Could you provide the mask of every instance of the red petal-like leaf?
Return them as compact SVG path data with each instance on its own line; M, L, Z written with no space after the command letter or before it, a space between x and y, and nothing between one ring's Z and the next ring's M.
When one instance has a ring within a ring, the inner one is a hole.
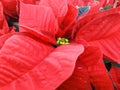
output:
M40 4L38 5L46 5L52 8L53 11L56 17L61 17L66 15L68 9L67 4L68 6L67 0L61 0L63 1L59 0L40 0Z
M111 77L113 79L114 83L116 86L118 90L120 90L120 68L118 68L114 66L113 65L110 71Z
M20 1L25 2L23 3L35 4L35 1L37 0L1 0L3 4L4 8L4 13L9 17L10 17L18 19L18 10L19 8L18 9L19 5L18 5Z
M54 90L64 81L71 75L75 66L75 61L76 63L77 58L84 50L83 46L81 45L75 44L63 45L57 48L43 60L42 58L47 54L46 50L47 50L51 51L51 48L47 45L45 45L41 43L37 43L33 40L27 40L27 43L24 45L22 44L24 43L20 43L21 40L17 40L18 39L13 40L13 36L9 41L11 44L7 45L8 44L6 44L1 52L1 59L5 59L3 60L5 61L0 63L2 67L0 75L1 76L0 83L1 86L3 83L4 82L6 86L0 88L0 90ZM7 47L11 45L14 45L16 41L17 41L17 45L19 45L14 48L13 49L17 50L18 47L24 46L25 47L22 49L18 49L21 53L18 52L18 54L17 53L13 53L13 50L7 54L8 53L3 52L3 50L8 49ZM29 38L25 37L22 37L21 39L22 39L22 42ZM19 37L21 37L22 36L14 36L14 38ZM8 83L9 81L13 82L9 84ZM15 77L17 79L12 79ZM33 48L33 44L34 46L34 51ZM13 59L8 59L8 58L12 58ZM8 55L9 53L9 57L7 57ZM23 39L23 38L27 38L25 39ZM28 44L29 41L30 44ZM31 56L28 56L30 55L31 53ZM10 40L12 39L13 41ZM18 56L16 56L17 54ZM28 54L29 52L29 55ZM42 59L42 62L41 60Z
M107 90L105 89L113 90L113 88L112 81L111 81L107 71L104 65L102 58L103 58L102 55L101 51L96 47L88 46L85 48L85 52L81 55L80 55L79 59L82 65L84 65L88 67L89 77L90 75L90 80L95 88L95 89L100 90Z
M13 33L7 33L9 34L5 34L1 36L0 37L0 49L1 49L7 39L13 35Z
M1 1L0 4L0 35L2 35L9 32L8 26L5 18L3 12L3 7Z
M78 6L84 6L84 4L85 4L83 0L68 0L68 2L71 5L77 6L78 5ZM86 0L85 0L86 1ZM88 0L87 0L88 1ZM87 3L87 2L86 2Z
M56 42L55 39L55 35L58 29L58 26L57 19L55 19L54 13L53 13L51 8L50 7L34 5L30 5L21 3L20 16L19 24L20 28L20 31L23 32L28 32L34 34L34 35L39 37L41 38L45 37L44 38L45 41L54 42L54 43Z
M11 85L10 83L14 83L15 81L15 80L19 80L17 81L16 82L19 82L20 79L21 81L22 76L24 75L32 69L41 62L42 62L45 57L54 49L53 47L46 43L39 42L30 37L23 35L15 35L11 37L7 40L6 41L2 47L0 51L0 90L5 88L5 90L14 90ZM20 90L21 86L16 86L16 84L14 84L16 90ZM25 87L22 89L21 90L26 90ZM25 83L23 78L22 82ZM29 90L31 89L26 89ZM36 88L35 90L37 90ZM6 87L3 87L4 86Z
M65 16L63 17L58 18L58 20L59 26L61 30L60 29L61 32L56 33L59 35L57 36L69 38L71 35L74 24L75 25L77 14L78 16L78 11L75 7L68 5L68 10Z
M77 65L74 71L74 74L67 80L63 83L61 84L63 85L59 86L57 90L92 90L92 89L90 81L89 74L87 68L83 66L80 64L78 65Z
M78 11L75 7L68 5L68 10L65 16L61 18L63 18L63 20L60 20L59 23L60 28L63 30L66 28L68 27L66 26L68 26L72 23L76 21L76 18L78 14ZM58 19L59 21L59 18Z
M72 76L63 83L61 83L63 84L59 86L57 90L92 90L91 83L90 84L90 79L87 67L81 63L81 60L77 60L75 68L73 73Z
M1 0L4 7L4 12L7 16L15 18L18 18L17 5L17 0Z
M107 38L95 41L89 43L90 45L97 46L100 48L104 55L104 59L105 58L112 60L113 62L120 63L120 56L119 58L120 53L119 46L120 48L119 40L120 42L120 38L119 35L120 37L120 32L116 32L115 34Z
M23 2L29 4L35 4L36 0L21 0ZM19 1L20 1L20 0L19 0Z
M91 15L88 17L93 17L91 20L86 22L87 24L83 26L82 27L81 29L80 27L76 37L76 38L80 39L78 38L82 38L88 41L98 40L102 38L105 38L113 34L118 31L119 31L119 22L120 18L119 20L120 15L119 12L120 8L116 8L118 9L113 9L99 13ZM79 24L83 23L84 22L79 22ZM85 18L84 16L84 18L83 21Z
M74 71L72 76L61 85L58 89L59 90L92 90L91 85L93 85L95 89L100 90L104 90L106 89L113 90L113 86L107 71L103 63L102 58L102 54L101 52L97 47L87 46L85 49L84 53L81 54L78 59L76 63L76 67Z
M80 18L79 22L78 20L78 26L79 24L78 28L80 29L84 27L83 26L87 23L93 22L91 21L102 17L104 17L112 14L119 13L118 10L119 12L120 8L115 8L117 9L113 9L101 12L94 13L85 15L84 17Z
M99 2L96 0L68 0L69 4L76 6L86 6L91 5L91 3ZM102 1L100 0L98 0L100 1ZM103 1L105 0L102 0Z
M120 63L120 59L119 54L120 52L119 47L120 47L119 43L120 37L119 38L120 33L120 29L119 31L120 26L119 21L120 23L120 16L119 12L120 8L115 8L117 9L113 9L106 11L105 12L96 14L94 18L89 22L87 23L79 29L79 32L77 33L76 40L79 41L81 39L83 39L89 42L89 44L95 46L99 47L105 56L105 58L107 58L111 59L116 62Z

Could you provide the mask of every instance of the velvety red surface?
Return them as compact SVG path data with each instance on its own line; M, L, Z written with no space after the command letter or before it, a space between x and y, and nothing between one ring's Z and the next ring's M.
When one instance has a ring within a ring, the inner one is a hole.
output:
M76 20L77 14L77 10L74 5L74 3L68 2L66 0L60 1L62 0L54 0L54 2L51 0L41 0L39 5L25 4L21 1L20 5L19 26L20 32L16 34L12 33L6 34L1 37L0 38L0 90L55 90L56 88L62 90L90 90L92 89L91 85L93 85L96 90L107 90L105 89L113 90L114 86L113 82L117 84L117 88L119 88L119 75L114 71L120 71L114 67L109 73L106 69L102 59L104 58L109 59L113 62L120 63L119 52L120 54L119 45L119 36L120 32L119 27L120 29L119 20L120 16L119 12L120 8L117 8L102 12L98 12L98 7L94 12ZM56 39L59 37L65 37L69 39L69 44L58 46L56 43ZM6 5L11 7L11 11L6 9L9 16L16 18L16 8L13 6L17 4L15 1L12 7L11 4ZM5 19L3 13L3 8L1 3L0 14L0 28L4 31L8 29L4 29L2 28L8 24L2 25ZM99 7L103 5L103 0L99 4L95 4L95 6ZM86 4L89 4L89 0L86 0ZM113 79L108 75L111 73Z

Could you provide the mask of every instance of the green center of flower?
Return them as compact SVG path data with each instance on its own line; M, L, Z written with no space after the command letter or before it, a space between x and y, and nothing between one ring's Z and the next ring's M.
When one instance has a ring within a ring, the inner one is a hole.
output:
M65 38L58 38L57 40L57 44L60 45L69 44L69 40Z

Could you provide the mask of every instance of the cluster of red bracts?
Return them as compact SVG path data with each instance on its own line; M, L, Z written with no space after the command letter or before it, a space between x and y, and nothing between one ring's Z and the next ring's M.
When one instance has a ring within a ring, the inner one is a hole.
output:
M120 62L120 28L120 15L119 0L1 0L0 3L0 90L120 90L120 70L119 66ZM89 6L90 10L78 17L78 9L85 6ZM67 44L63 45L57 45L57 38L64 38L63 41L67 39ZM9 24L17 22L19 26L19 32L15 32L16 28L13 24L11 25ZM104 63L103 59L109 60L109 63ZM106 6L110 6L110 10L106 10Z

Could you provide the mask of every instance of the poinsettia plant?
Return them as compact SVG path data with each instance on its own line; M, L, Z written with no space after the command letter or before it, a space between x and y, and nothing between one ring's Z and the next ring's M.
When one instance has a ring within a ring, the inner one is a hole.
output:
M18 13L19 11L19 5L20 1L25 3L34 4L35 4L35 0L1 0L2 3L4 7L4 11L5 15L9 18L9 17L14 18L16 18L17 19L19 15Z
M104 1L100 0L98 4L90 4L93 0L86 0L84 5L92 7L90 10L88 7L86 12L86 7L80 7L83 5L83 1L80 1L79 8L76 8L76 4L69 0L63 0L61 3L61 0L45 0L40 0L39 5L27 4L20 2L19 23L19 33L9 33L1 36L0 39L0 90L60 90L90 90L94 89L99 90L105 90L107 89L112 90L120 88L119 75L119 68L115 64L120 65L119 56L120 51L119 48L119 41L120 37L119 36L120 32L119 30L120 26L119 24L120 20L120 16L119 12L120 8L116 8L105 11L99 11L100 7L103 7ZM107 70L103 61L103 58L108 60L112 66L110 70ZM16 8L12 11L16 12Z

